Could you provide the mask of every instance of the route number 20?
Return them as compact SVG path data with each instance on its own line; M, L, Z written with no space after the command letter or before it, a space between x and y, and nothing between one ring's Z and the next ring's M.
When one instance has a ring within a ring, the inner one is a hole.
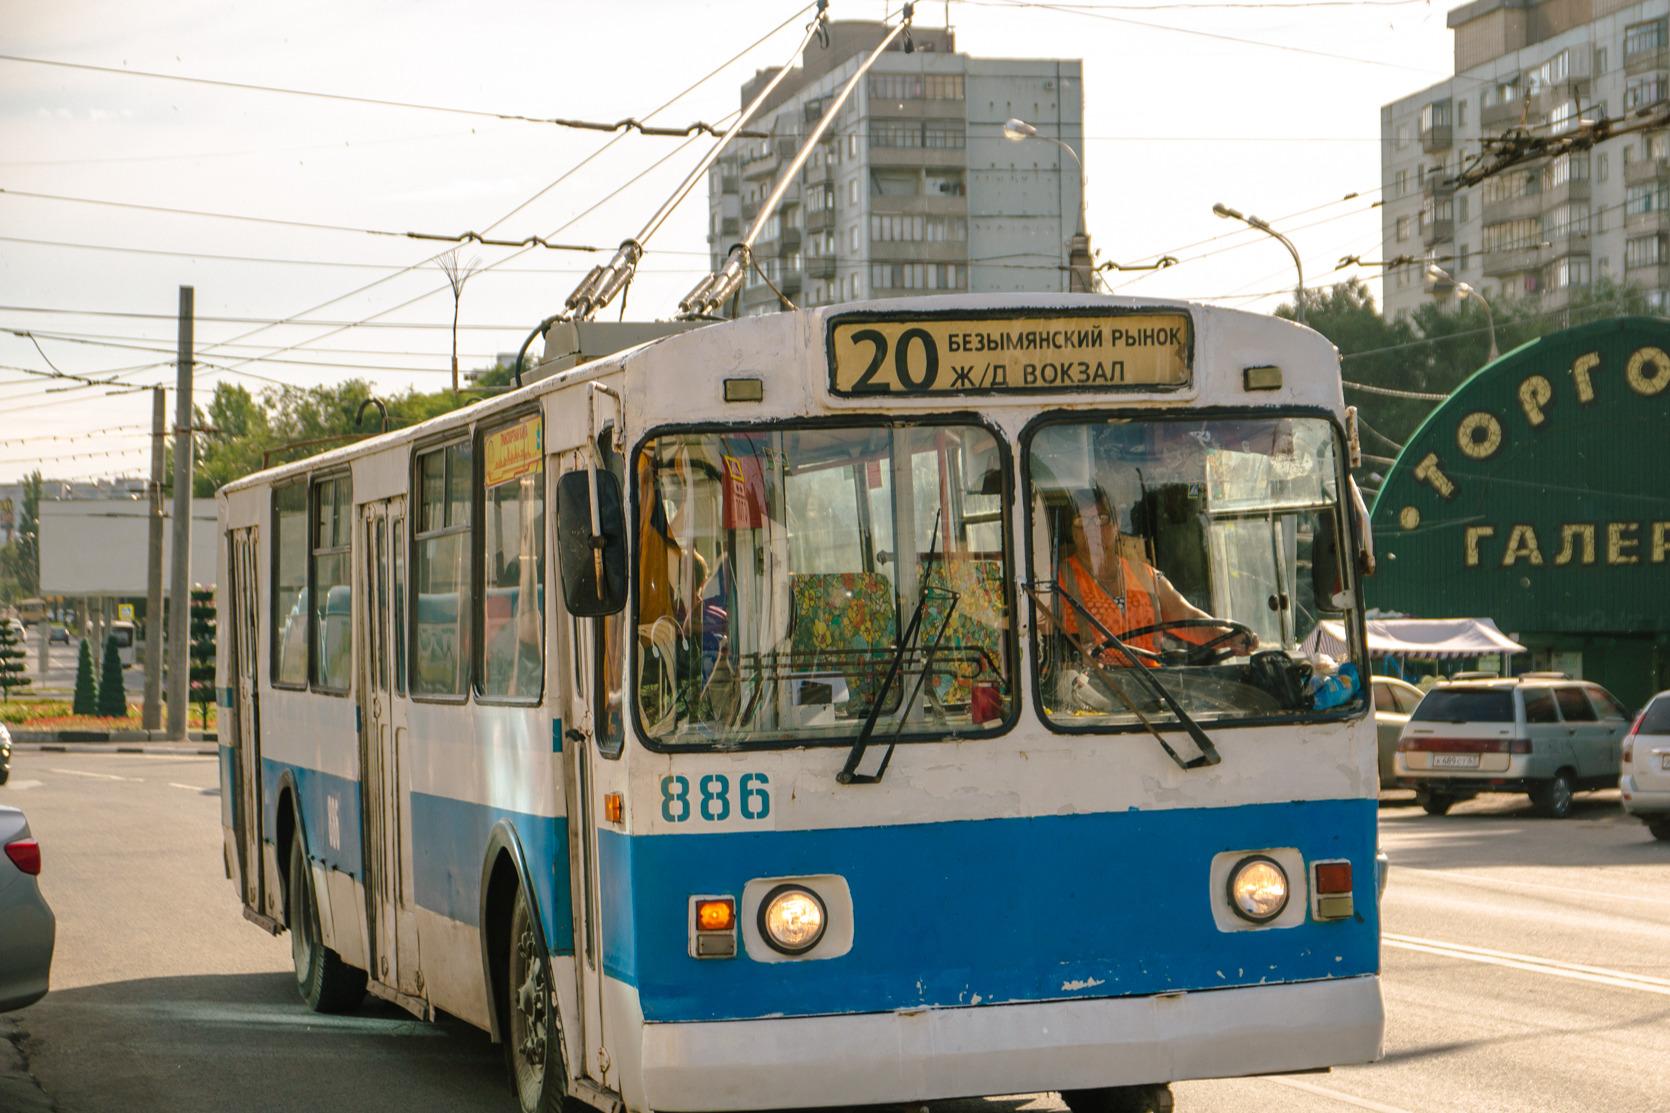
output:
M669 823L684 823L692 817L693 808L698 809L702 821L721 822L730 817L732 809L731 779L723 774L709 774L700 777L695 785L697 796L693 799L690 778L674 774L663 777L660 783L662 818ZM765 773L749 772L739 776L737 786L737 811L741 818L748 820L763 820L770 815L769 779Z

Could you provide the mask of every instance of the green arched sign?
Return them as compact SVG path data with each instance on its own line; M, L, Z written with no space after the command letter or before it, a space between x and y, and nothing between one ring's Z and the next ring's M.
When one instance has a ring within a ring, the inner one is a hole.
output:
M1611 681L1638 696L1664 679L1670 648L1670 321L1623 318L1565 330L1525 345L1475 373L1434 411L1411 438L1386 476L1371 513L1380 570L1367 584L1370 605L1430 617L1484 616L1546 649L1604 636L1609 645L1588 645L1591 658L1613 655L1620 635L1648 655L1640 682Z

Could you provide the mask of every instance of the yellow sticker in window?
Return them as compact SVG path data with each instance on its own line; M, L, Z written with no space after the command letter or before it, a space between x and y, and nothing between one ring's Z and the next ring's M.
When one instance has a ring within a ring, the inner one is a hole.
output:
M543 455L542 419L540 415L531 415L509 426L498 429L486 434L483 439L484 469L484 486L490 488L541 470Z

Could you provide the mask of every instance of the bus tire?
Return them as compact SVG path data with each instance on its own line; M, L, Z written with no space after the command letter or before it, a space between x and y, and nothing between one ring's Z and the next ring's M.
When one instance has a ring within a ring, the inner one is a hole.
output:
M1071 1113L1173 1113L1174 1098L1168 1084L1149 1084L1145 1085L1062 1091L1061 1096Z
M552 978L548 957L543 953L525 888L517 886L506 939L503 992L504 1010L503 1043L513 1091L524 1113L558 1113L563 1109L566 1084L559 1031L553 1009Z
M299 832L290 842L288 877L288 920L292 941L291 950L298 994L313 1011L324 1013L348 1013L358 1006L365 994L367 973L345 964L338 953L322 943L311 875L302 848Z

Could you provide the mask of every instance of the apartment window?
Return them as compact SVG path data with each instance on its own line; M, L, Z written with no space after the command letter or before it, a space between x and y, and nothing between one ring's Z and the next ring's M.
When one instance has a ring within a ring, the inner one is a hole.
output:
M1670 136L1663 132L1655 132L1645 137L1644 142L1646 156L1653 161L1664 162L1670 154Z
M1405 216L1396 218L1395 227L1395 240L1400 243L1404 242L1408 239L1409 229L1409 218Z
M1466 99L1461 99L1455 102L1456 120L1457 127L1465 127L1467 124L1468 112L1467 114L1468 102Z
M352 517L352 495L351 476L341 475L312 483L312 526L309 592L312 600L309 619L310 639L309 678L314 691L347 692L351 675L353 615L351 593L350 537Z
M1486 179L1482 188L1484 203L1491 204L1513 200L1539 193L1539 179L1535 172L1525 171L1498 174Z
M1664 241L1662 237L1655 235L1631 239L1626 242L1625 264L1626 270L1660 265L1664 259Z
M856 132L848 134L848 149L847 151L848 157L856 157L858 150L858 137Z
M1456 264L1457 272L1465 271L1469 265L1470 255L1470 249L1468 244L1464 243L1459 245L1456 257Z
M1609 177L1609 154L1603 151L1596 156L1595 173L1596 180L1603 182L1607 181Z
M849 229L849 252L856 255L860 249L860 231L859 227L855 225Z
M1630 80L1626 86L1624 96L1624 108L1626 112L1653 105L1665 100L1667 95L1667 79L1663 74L1652 73Z
M873 74L868 78L870 97L885 100L927 99L944 100L961 100L964 96L963 76L955 74Z
M857 177L849 181L849 204L853 205L857 205L859 198L859 182Z
M1560 236L1585 236L1589 234L1590 220L1590 212L1586 205L1563 204L1555 207L1544 217L1544 234L1549 237Z
M1487 254L1492 253L1517 250L1533 246L1540 242L1541 232L1541 222L1536 218L1523 218L1484 226L1484 250Z
M908 214L876 214L871 217L871 238L873 242L951 242L966 240L966 223L962 218L936 217Z
M1534 96L1567 81L1569 74L1569 52L1562 50L1544 62L1531 73L1529 79L1529 93Z
M923 183L923 193L928 196L962 196L965 192L963 171L959 170L930 170L925 172Z
M545 575L544 447L542 417L535 413L481 434L483 518L479 554L484 584L478 601L480 640L480 694L486 698L536 702L541 694L544 674L544 623L541 605Z
M1577 106L1575 100L1566 100L1554 106L1550 113L1550 134L1557 135L1574 130L1578 122Z
M1576 287L1587 287L1590 283L1590 265L1588 259L1578 258L1566 258L1558 261L1551 269L1550 282L1554 289L1566 289Z
M1587 153L1568 153L1556 157L1550 162L1547 173L1549 189L1558 189L1572 181L1587 180L1589 176L1590 164Z
M1626 26L1624 38L1624 56L1626 60L1662 49L1666 46L1666 19L1657 19Z
M911 262L907 263L879 263L871 265L871 286L877 290L961 290L965 270L959 264Z
M870 148L875 149L883 148L904 149L962 149L965 145L965 129L961 122L911 121L881 121L872 123L870 131Z
M469 540L473 475L473 450L470 441L462 441L417 454L414 467L418 499L413 548L414 609L411 690L415 697L462 697L466 692L470 641L471 589Z
M1596 76L1604 75L1608 70L1608 49L1605 47L1599 47L1595 49L1594 58L1594 72Z
M1483 94L1482 105L1486 108L1513 104L1520 99L1519 78L1515 76L1498 82L1486 88Z
M1456 213L1458 221L1463 222L1467 221L1469 214L1469 198L1465 193L1456 197Z
M1424 187L1426 176L1426 168L1424 164L1419 164L1416 169L1417 173L1417 187Z
M1629 187L1626 193L1625 208L1626 215L1642 215L1664 211L1670 195L1665 186L1653 184L1647 184Z
M1419 129L1423 135L1429 133L1438 128L1448 126L1450 122L1450 102L1446 100L1429 103L1421 109L1419 117Z
M1401 198L1407 194L1407 170L1399 170L1395 172L1394 181L1393 198Z
M1411 133L1411 129L1409 123L1399 124L1396 130L1395 137L1395 143L1396 149L1401 150L1407 147L1410 141Z
M273 685L280 687L304 687L307 681L307 631L309 607L307 587L309 545L308 540L307 483L304 479L275 487L273 494L274 536L271 549L272 614L270 651Z

